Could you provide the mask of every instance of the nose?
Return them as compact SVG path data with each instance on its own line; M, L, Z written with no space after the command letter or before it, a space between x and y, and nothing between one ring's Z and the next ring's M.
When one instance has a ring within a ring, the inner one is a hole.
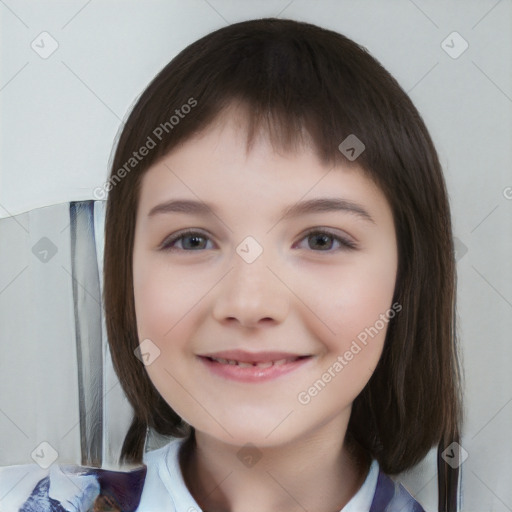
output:
M242 327L254 328L260 325L283 323L289 311L291 291L286 286L286 281L271 265L267 266L267 262L263 252L255 261L249 263L235 253L233 257L231 269L218 285L213 308L213 315L216 320L222 323L239 323Z

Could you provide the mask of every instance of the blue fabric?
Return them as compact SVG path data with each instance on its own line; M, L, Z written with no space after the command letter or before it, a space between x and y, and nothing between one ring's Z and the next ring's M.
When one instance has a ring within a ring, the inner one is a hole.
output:
M36 486L29 497L19 510L19 512L66 512L64 508L59 503L48 496L48 492L50 483L50 478L45 476Z
M423 508L408 492L400 483L396 482L380 470L377 482L376 489L372 504L369 512L425 512Z
M80 475L89 476L94 475L98 483L100 491L93 499L102 494L104 501L111 505L111 510L118 510L124 512L134 512L138 507L147 471L147 467L127 472L123 472L94 468L84 467ZM19 512L67 512L58 500L53 499L49 496L50 482L50 477L48 476L38 482L31 494L19 510ZM89 503L92 498L88 495L86 500L84 495L78 494L73 503L73 512L90 512ZM72 477L77 478L74 472Z

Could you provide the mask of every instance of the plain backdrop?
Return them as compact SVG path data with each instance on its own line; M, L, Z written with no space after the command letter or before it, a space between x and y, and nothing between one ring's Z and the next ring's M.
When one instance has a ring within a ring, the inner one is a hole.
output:
M52 440L70 460L77 457L78 433L71 423L57 425L67 404L46 399L45 386L65 386L71 401L77 388L72 385L76 368L65 363L73 357L71 344L65 345L72 320L69 295L46 289L35 291L22 268L39 274L35 257L15 252L16 231L34 230L34 241L41 237L37 222L43 217L54 229L54 240L65 235L68 201L94 199L93 191L107 180L110 154L121 122L138 96L157 72L184 47L210 31L243 19L272 16L308 21L341 32L367 48L398 80L422 114L439 152L449 192L457 247L458 269L458 321L465 375L466 422L461 443L468 456L462 466L465 511L512 511L512 372L512 265L512 0L451 1L411 0L367 1L285 0L279 1L177 0L0 1L0 217L4 217L0 245L0 464L31 462L30 453L44 439ZM434 449L422 464L400 478L409 490L431 512L435 510L438 497ZM70 256L62 249L51 271L56 283L69 281L63 261ZM119 432L125 428L128 415L117 415ZM64 203L34 216L32 209ZM112 396L122 402L119 386Z

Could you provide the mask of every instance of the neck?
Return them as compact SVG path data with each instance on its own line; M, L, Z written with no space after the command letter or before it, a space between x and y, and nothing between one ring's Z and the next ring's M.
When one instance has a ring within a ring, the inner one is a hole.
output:
M246 512L266 510L279 510L285 512L312 510L319 512L339 512L357 492L366 478L371 460L357 443L343 443L339 421L325 426L322 432L279 446L251 448L227 444L200 432L195 432L185 444L180 454L180 463L185 482L201 509L208 512Z

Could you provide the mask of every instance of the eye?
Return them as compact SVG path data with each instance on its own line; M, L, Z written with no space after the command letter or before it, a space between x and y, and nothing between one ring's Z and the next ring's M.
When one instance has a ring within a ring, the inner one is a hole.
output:
M161 244L160 249L166 251L173 251L178 250L191 251L200 250L204 248L203 241L210 239L201 232L188 230L184 232L179 233L172 236L167 239ZM179 241L183 242L181 243L182 247L175 248L174 243Z
M206 248L204 242L208 241L209 237L198 231L189 230L184 232L178 233L166 239L158 249L165 251L199 251ZM340 246L337 250L352 250L357 248L357 244L351 240L331 233L328 230L310 230L301 240L305 240L312 241L313 250L316 252L331 252L333 243L337 242ZM181 242L181 247L175 247L176 242Z
M313 249L317 252L329 252L333 245L333 241L338 242L341 246L336 250L353 250L357 248L357 244L351 240L331 233L329 231L316 229L308 232L302 240L312 241L312 246L320 249Z

